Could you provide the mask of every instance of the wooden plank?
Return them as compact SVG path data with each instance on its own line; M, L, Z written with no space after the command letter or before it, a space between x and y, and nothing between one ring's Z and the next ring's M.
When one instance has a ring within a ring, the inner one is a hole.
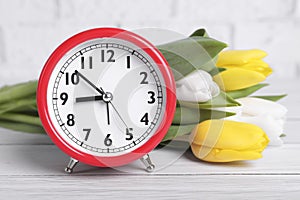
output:
M88 200L91 199L169 199L228 199L232 200L249 199L295 199L299 198L300 192L299 188L300 182L300 176L278 175L272 175L252 176L244 175L240 176L226 175L211 175L207 176L203 175L181 176L144 176L140 175L134 176L118 176L105 175L101 176L53 176L33 177L27 176L17 177L13 176L7 177L0 177L0 186L1 184L0 194L2 199L28 199L32 200L37 199L47 199L51 200L56 199L72 200L80 198Z
M185 155L183 151L168 149L157 150L151 153L153 162L156 164L157 170L154 174L176 174L189 175L230 174L289 174L300 174L300 145L287 144L279 148L267 148L264 153L264 158L258 160L241 162L218 164L202 162L195 158L189 150ZM2 145L0 148L0 159L2 162L0 166L0 176L15 176L34 175L38 176L51 175L65 175L63 170L68 161L68 157L53 145ZM149 174L144 171L144 167L139 160L129 165L113 169L93 167L80 163L75 170L75 175L127 174Z

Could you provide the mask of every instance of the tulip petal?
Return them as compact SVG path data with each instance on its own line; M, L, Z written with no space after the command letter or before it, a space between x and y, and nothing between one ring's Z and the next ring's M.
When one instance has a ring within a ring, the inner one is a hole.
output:
M222 72L214 77L214 81L218 84L221 89L225 91L231 91L238 90L250 87L259 83L265 80L266 77L262 74L257 72L239 68L228 68L227 70Z
M209 147L224 149L245 150L254 150L261 151L265 148L269 141L269 139L261 128L255 125L246 123L227 120L207 120L197 125L193 131L191 136L192 142L198 145Z
M196 71L176 82L176 87L177 99L182 101L199 102L206 102L210 100L214 97L220 94L220 90L218 86L213 80L210 74L202 70L196 70Z
M209 89L204 88L201 90L196 91L198 92L194 92L189 89L184 85L182 85L178 87L177 86L176 91L177 99L181 101L199 102L206 102L212 99L212 96Z
M279 121L281 120L276 120L269 115L251 116L245 116L241 115L237 120L241 122L244 122L254 124L262 128L268 136L268 137L270 140L269 145L274 146L279 146L283 144L283 142L280 137L280 136L283 132L283 123Z
M243 107L243 108L242 112L246 115L254 116L263 115L269 115L273 116L274 119L284 119L286 115L287 111L287 109L279 103L263 99L252 97L244 97L236 100L241 103Z
M269 65L264 61L260 59L254 60L256 59L254 59L244 64L239 65L235 65L233 64L222 66L227 68L240 67L247 67L251 68L251 67L258 66L264 68L269 68ZM254 68L250 69L252 70Z
M268 64L261 60L254 60L250 62L240 66L241 67L244 69L255 71L260 73L267 77L268 76L273 72L272 68L270 68Z
M223 67L227 65L241 65L249 62L252 60L256 60L264 58L267 54L266 52L261 50L255 49L251 50L229 50L220 52L216 64L219 67Z
M253 160L258 159L262 157L261 153L256 151L240 151L228 149L220 149L204 147L199 145L193 144L192 143L191 147L193 154L198 158L205 161L210 162L229 162L236 161L249 160ZM205 157L203 153L203 152L206 152Z

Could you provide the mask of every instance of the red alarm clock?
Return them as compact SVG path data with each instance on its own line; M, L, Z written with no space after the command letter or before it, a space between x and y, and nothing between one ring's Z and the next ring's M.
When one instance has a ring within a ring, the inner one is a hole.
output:
M71 159L65 171L71 173L78 161L94 166L105 167L112 167L124 165L138 159L143 161L148 171L152 171L154 167L148 155L162 140L171 124L176 107L175 82L170 68L164 57L153 45L143 38L131 32L116 28L98 28L82 32L70 38L61 44L52 54L46 63L40 76L37 93L38 110L43 126L52 140L60 149L71 157Z

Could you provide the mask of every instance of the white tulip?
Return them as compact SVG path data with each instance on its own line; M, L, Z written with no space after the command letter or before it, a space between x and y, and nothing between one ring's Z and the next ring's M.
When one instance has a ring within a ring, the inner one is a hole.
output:
M237 121L244 122L254 124L262 128L268 136L270 140L269 145L277 146L282 145L282 141L280 136L283 132L283 128L284 122L286 118L287 109L285 107L278 103L258 98L250 97L241 98L236 100L243 105L241 107L242 109L242 114L233 119Z
M196 70L196 71L183 78L176 82L176 88L177 98L178 100L196 102L205 102L210 100L214 97L218 95L219 95L220 91L219 87L213 80L211 75L205 71L201 70Z
M251 97L247 97L243 98L237 99L238 102L242 104L243 109L242 112L246 114L251 116L266 115L270 115L274 117L276 119L281 119L285 117L287 112L287 109L279 103L259 98Z

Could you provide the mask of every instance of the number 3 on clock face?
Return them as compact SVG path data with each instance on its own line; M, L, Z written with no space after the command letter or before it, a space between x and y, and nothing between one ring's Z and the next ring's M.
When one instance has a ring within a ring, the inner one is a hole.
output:
M51 56L45 66L39 82L38 95L39 112L45 129L54 142L66 153L78 160L95 166L117 166L126 164L141 157L153 149L163 138L171 123L176 105L175 86L169 66L157 49L142 38L132 33L119 29L106 28L108 29L93 29L74 36L61 45Z

